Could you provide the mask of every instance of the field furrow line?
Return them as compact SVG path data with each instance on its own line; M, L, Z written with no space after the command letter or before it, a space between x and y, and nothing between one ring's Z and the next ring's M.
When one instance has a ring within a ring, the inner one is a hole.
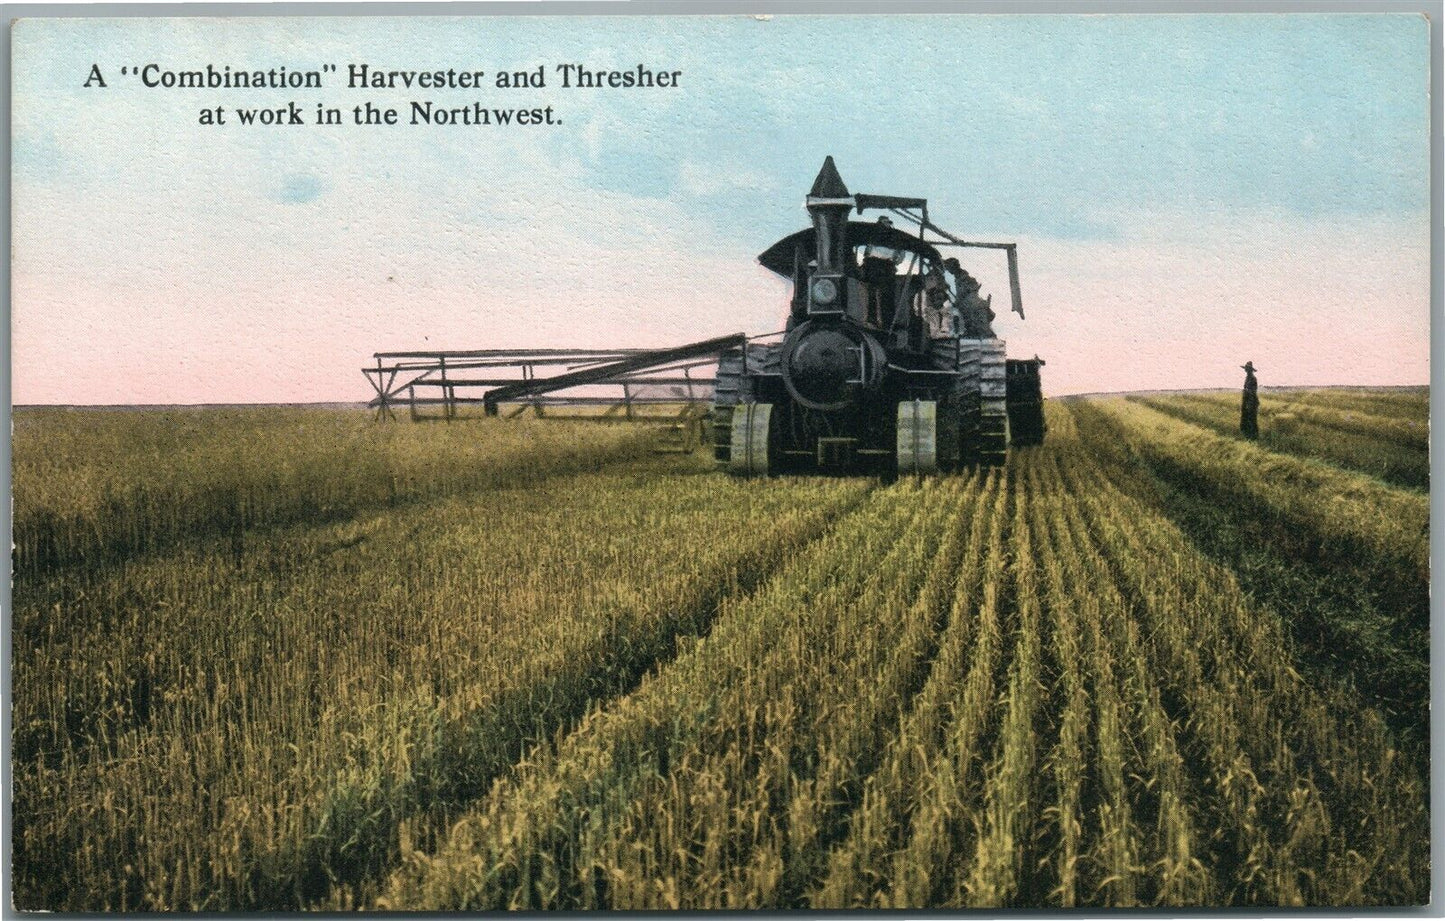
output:
M1090 737L1092 708L1084 673L1085 656L1078 627L1081 597L1067 580L1058 553L1050 551L1058 528L1057 517L1063 513L1061 482L1055 470L1048 499L1047 526L1056 533L1041 541L1040 564L1045 577L1044 601L1052 623L1053 642L1048 647L1055 672L1055 698L1059 715L1056 743L1044 762L1053 784L1052 805L1043 810L1041 820L1056 842L1049 859L1054 869L1055 885L1048 897L1061 907L1072 908L1080 903L1081 888L1097 891L1097 884L1089 886L1081 862L1084 856L1084 828L1088 779L1093 749ZM1086 890L1084 902L1090 901Z
M1021 889L1032 873L1030 837L1037 754L1037 730L1044 691L1041 672L1041 645L1045 642L1036 571L1035 536L1035 503L1030 500L1039 487L1038 469L1031 464L1022 472L1021 497L1014 506L1012 558L1013 605L1017 613L1017 626L1013 633L1013 651L1004 698L1004 709L995 756L987 769L981 830L966 874L955 880L954 901L972 907L1017 905Z
M845 692L829 700L818 696L836 663L848 663L855 674L844 687L855 689L888 651L900 619L878 606L886 587L919 578L921 569L907 564L926 535L936 534L925 502L899 502L900 497L938 487L901 484L873 497L861 512L797 558L755 596L730 607L707 638L610 709L596 712L570 736L499 783L477 815L456 825L446 845L432 858L417 856L394 883L386 902L465 907L756 905L762 894L750 888L761 881L781 885L783 816L795 783L809 779L818 766L812 734L856 705ZM490 869L478 877L474 858ZM837 621L819 612L840 611Z
M553 497L541 521L609 519L625 530L556 541L511 559L493 557L486 536L494 525L458 501L428 522L441 536L453 528L468 540L437 540L415 552L405 518L285 579L269 578L267 590L250 599L256 576L222 569L239 600L215 590L210 606L156 609L168 620L139 624L132 637L151 636L159 645L129 650L88 643L83 632L53 651L55 661L106 658L101 677L143 667L164 678L147 721L98 726L73 743L43 710L30 710L23 725L38 732L37 756L16 766L16 797L28 818L17 839L18 882L25 887L64 887L48 904L81 907L294 907L316 903L343 905L363 900L403 852L430 847L455 812L480 795L530 747L565 729L601 701L619 696L709 628L722 601L752 588L794 552L846 521L868 490L856 484L763 488L682 479L673 484L676 497L642 502L630 521L608 510L612 494L602 490L582 500ZM73 836L95 827L47 813L47 803L69 790L72 808L90 808L86 791L103 789L127 817L106 841L125 861L73 847ZM152 561L128 570L115 587L115 604L146 612L136 598L179 596L171 580L206 576L206 567L169 568ZM237 619L236 627L203 632L171 626L175 621ZM425 565L400 584L392 579L394 558ZM247 793L262 776L278 795L258 802ZM648 533L665 542L666 554L647 553L637 541ZM579 565L599 579L590 585L559 577ZM73 705L62 693L50 706L55 714ZM126 692L108 679L95 693ZM338 596L354 607L335 617ZM361 630L375 621L398 631ZM696 546L685 535L694 532L709 543ZM180 738L207 742L175 748ZM59 758L40 756L53 745Z
M1071 582L1074 622L1068 627L1081 633L1082 648L1089 665L1085 673L1095 732L1093 771L1097 794L1091 839L1086 855L1093 872L1089 902L1125 907L1139 904L1145 869L1139 859L1141 835L1134 816L1140 786L1132 780L1141 774L1142 764L1128 731L1123 682L1115 667L1123 666L1105 637L1104 620L1117 618L1124 612L1109 606L1097 573L1086 573L1085 565L1069 542L1070 523L1079 516L1073 492L1082 487L1074 470L1069 477L1060 477L1062 484L1059 514L1048 518L1049 531L1041 542L1046 557L1057 555ZM1055 455L1056 462L1063 468L1062 457Z
M895 879L891 857L907 844L910 818L928 806L922 792L945 766L940 763L951 718L950 709L964 681L966 653L973 633L973 613L979 600L991 527L1000 515L1005 496L1002 473L974 475L976 480L985 480L963 542L964 557L956 563L958 577L951 596L939 599L948 615L934 661L896 736L889 740L879 768L869 774L863 784L859 807L850 814L845 838L830 851L826 878L808 895L808 904L817 907L916 907L931 904L932 885L946 861L906 862L899 869L907 876Z
M884 760L887 746L897 728L913 718L922 691L937 666L938 651L964 568L960 565L967 549L964 512L979 505L983 479L977 476L964 483L946 480L933 517L939 528L916 547L924 574L920 586L906 588L904 597L914 596L902 620L902 633L875 673L859 675L862 683L873 686L860 695L866 704L819 736L819 766L811 780L798 784L788 808L787 865L778 904L795 905L814 904L809 897L827 873L828 854L847 834L850 819L862 802L866 784Z
M1060 457L1069 481L1059 513L1051 517L1051 555L1061 556L1070 580L1064 596L1079 599L1080 623L1088 632L1091 661L1117 663L1116 679L1129 724L1128 735L1132 739L1134 783L1131 792L1145 832L1140 849L1142 899L1157 905L1212 904L1210 873L1195 851L1200 844L1198 824L1189 803L1191 789L1175 739L1175 727L1163 706L1158 687L1141 644L1137 620L1121 595L1085 526L1088 517L1080 502L1081 493L1099 489L1099 471L1076 451L1072 457ZM1142 817L1153 816L1152 823L1144 824Z
M1251 613L1231 578L1198 556L1164 521L1153 527L1138 527L1148 513L1125 495L1106 489L1085 497L1102 554L1118 585L1142 617L1153 642L1155 673L1173 676L1174 698L1188 713L1186 724L1211 766L1211 781L1238 843L1233 897L1273 904L1349 904L1365 895L1360 873L1377 846L1404 846L1397 832L1377 826L1381 813L1361 814L1353 803L1362 797L1376 805L1390 798L1395 820L1415 824L1420 814L1408 804L1418 792L1388 745L1378 718L1341 726L1290 668L1277 621ZM1391 889L1403 883L1394 870L1385 870L1375 882ZM1327 799L1315 782L1317 775L1335 790ZM1346 815L1358 815L1366 825L1342 821Z
M897 682L906 682L934 617L914 607L911 620L899 608L926 575L922 561L937 542L949 516L928 513L925 499L900 537L878 562L879 578L866 578L859 597L821 608L838 614L837 620L807 625L815 641L791 647L790 663L768 673L787 680L775 686L785 705L766 712L761 733L752 733L748 747L732 738L722 750L698 750L698 759L670 791L636 801L625 826L602 842L602 862L613 876L644 881L652 877L651 867L637 867L629 846L637 833L648 835L647 823L658 814L678 816L691 823L688 836L705 858L694 872L685 866L675 873L677 899L696 898L697 876L709 878L705 897L712 897L712 878L736 905L790 904L798 900L821 853L819 841L827 811L847 804L840 790L835 804L819 780L854 759L865 731L899 700ZM727 815L695 808L697 789L733 791ZM670 904L673 895L655 903L653 893L610 891L604 904ZM771 761L763 750L777 740ZM861 619L872 616L888 622L876 625ZM847 669L828 666L832 661L848 662ZM897 644L903 644L905 655L892 655Z
M1219 495L1195 478L1170 478L1146 463L1139 467L1130 459L1126 433L1098 410L1086 404L1063 403L1086 423L1081 430L1090 453L1099 457L1098 473L1118 490L1147 503L1158 514L1171 520L1202 553L1229 567L1245 590L1263 606L1277 611L1299 650L1307 654L1295 664L1322 682L1354 686L1382 711L1395 729L1404 733L1417 761L1424 765L1423 740L1428 733L1428 663L1423 652L1429 645L1427 586L1399 577L1390 566L1381 567L1367 557L1345 559L1326 551L1310 531L1283 526L1268 516L1261 518L1250 504Z
M1166 697L1181 709L1174 718L1183 722L1197 746L1201 762L1209 766L1200 779L1218 800L1216 814L1233 847L1220 863L1226 869L1230 900L1269 902L1276 894L1260 889L1269 879L1264 871L1270 854L1268 834L1264 825L1266 789L1260 782L1247 742L1261 727L1241 727L1231 701L1237 689L1230 677L1222 689L1214 685L1188 626L1162 620L1162 608L1149 606L1147 595L1141 598L1139 585L1144 562L1130 545L1128 535L1096 509L1091 510L1099 536L1099 550L1107 556L1110 579L1138 602L1146 631L1151 637L1150 673L1168 677ZM1166 601L1162 607L1176 617L1185 609Z
M1307 418L1307 410L1295 413L1267 405L1261 408L1260 436L1254 444L1260 449L1292 457L1307 458L1326 463L1346 471L1364 474L1396 487L1416 491L1429 489L1429 459L1423 430L1404 443L1391 436L1319 425ZM1239 409L1210 399L1191 397L1157 398L1134 396L1129 401L1207 430L1225 438L1239 439Z
M1242 505L1285 529L1311 534L1319 552L1346 564L1363 559L1382 561L1395 578L1411 584L1423 584L1428 580L1429 516L1428 499L1419 493L1389 487L1329 466L1266 451L1238 439L1221 437L1138 404L1114 402L1101 404L1126 433L1128 444L1171 480L1187 482L1195 489L1207 488L1214 500Z
M971 855L978 832L975 816L982 803L984 760L982 753L993 747L991 738L997 731L997 704L1003 668L1002 649L1012 593L1007 587L1012 559L1010 536L1018 497L1014 472L994 473L998 488L989 518L986 557L976 599L956 598L955 607L966 605L977 609L965 678L957 693L949 700L941 755L926 765L908 817L905 847L893 854L887 874L888 888L878 898L890 907L957 904L956 873Z

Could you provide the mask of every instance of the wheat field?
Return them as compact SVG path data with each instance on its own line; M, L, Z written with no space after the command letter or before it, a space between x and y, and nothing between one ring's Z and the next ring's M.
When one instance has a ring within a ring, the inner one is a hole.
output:
M13 888L16 907L59 910L518 909L1402 905L1428 900L1428 393L1356 389L1264 393L1259 443L1237 439L1234 397L1206 394L1051 400L1047 444L1015 451L1007 467L920 480L804 477L741 482L714 471L704 455L654 455L646 429L544 420L463 420L451 425L375 425L364 413L292 409L137 411L16 410L14 443Z

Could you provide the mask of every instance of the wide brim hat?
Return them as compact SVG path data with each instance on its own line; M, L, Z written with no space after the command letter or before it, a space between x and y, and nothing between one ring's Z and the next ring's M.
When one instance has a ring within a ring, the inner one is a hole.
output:
M1251 360L1250 362L1246 362L1246 364L1240 367L1244 370L1251 372L1255 372L1257 369L1253 365Z

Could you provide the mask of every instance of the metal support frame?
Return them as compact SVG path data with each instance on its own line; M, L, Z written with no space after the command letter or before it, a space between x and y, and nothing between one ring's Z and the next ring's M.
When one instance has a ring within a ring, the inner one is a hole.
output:
M376 411L376 421L395 421L395 404L405 401L412 421L444 420L450 422L460 417L463 406L481 405L488 414L496 414L501 404L515 404L539 417L554 417L548 410L557 407L608 407L603 416L636 420L673 419L673 415L644 414L642 406L684 406L711 402L714 381L710 375L720 353L742 345L745 353L748 337L738 334L662 350L520 349L374 353L375 365L361 368L374 394L368 405ZM611 388L621 388L621 397L606 395ZM430 407L440 408L440 415L427 415ZM520 414L509 410L508 418Z

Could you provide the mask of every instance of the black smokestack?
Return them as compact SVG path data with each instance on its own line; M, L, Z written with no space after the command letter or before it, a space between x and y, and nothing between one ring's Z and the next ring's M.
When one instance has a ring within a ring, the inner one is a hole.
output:
M840 176L831 156L827 156L808 196L807 206L814 225L817 245L817 275L839 275L842 271L842 256L847 219L852 203L837 200L849 198L850 193Z

